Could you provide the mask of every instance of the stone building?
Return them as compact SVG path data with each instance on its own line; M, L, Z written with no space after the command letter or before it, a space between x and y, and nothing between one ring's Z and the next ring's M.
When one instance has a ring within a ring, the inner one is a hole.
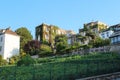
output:
M60 35L65 35L69 36L73 34L75 34L75 32L71 30L64 30L59 28L59 27L52 25L48 25L43 23L43 24L40 25L36 27L36 32L35 37L36 35L36 40L38 40L42 43L43 42L47 42L51 44L55 44L54 43L55 36Z
M106 24L99 21L94 21L96 22L92 22L84 24L84 28L83 29L79 29L79 33L84 36L86 35L84 34L88 31L90 31L94 33L99 36L99 33L103 30L107 29L108 27Z
M102 30L108 29L107 28L108 26L106 24L99 21L95 21L97 22L92 22L84 24L84 27L81 29L79 29L79 33L71 36L69 38L69 42L71 42L71 44L75 44L73 43L77 42L81 44L88 44L92 39L93 38L89 35L94 35L92 34L99 36L101 35L99 35L101 31L102 33Z

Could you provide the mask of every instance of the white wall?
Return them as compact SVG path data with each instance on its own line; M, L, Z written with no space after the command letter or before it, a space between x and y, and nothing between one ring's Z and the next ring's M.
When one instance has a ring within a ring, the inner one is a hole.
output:
M113 31L111 30L108 31L100 33L100 37L104 39L108 39L113 33Z
M6 59L12 57L14 55L19 55L20 41L20 37L18 36L7 34L5 34L5 43L4 50L4 54L3 58Z

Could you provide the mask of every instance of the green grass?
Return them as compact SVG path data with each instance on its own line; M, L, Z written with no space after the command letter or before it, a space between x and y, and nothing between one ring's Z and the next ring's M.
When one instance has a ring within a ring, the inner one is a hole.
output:
M0 80L73 80L77 78L81 78L91 76L103 74L108 73L116 72L120 71L120 56L118 54L114 54L110 53L111 54L105 53L107 54L94 54L83 56L76 55L76 56L61 57L53 58L41 58L46 60L44 63L44 61L34 65L28 66L20 66L22 67L12 66L0 67Z
M93 60L106 59L113 59L120 58L120 55L116 53L111 53L113 52L109 53L111 52L107 52L105 53L93 53L86 55L81 55L83 56L79 55L75 55L62 57L63 56L49 57L41 58L35 59L37 64L42 63L55 62L61 62L75 60Z

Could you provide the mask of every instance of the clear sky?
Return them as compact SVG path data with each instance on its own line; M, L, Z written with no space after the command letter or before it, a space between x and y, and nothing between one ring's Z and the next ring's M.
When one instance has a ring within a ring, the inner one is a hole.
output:
M109 25L112 25L120 23L120 0L0 0L0 28L6 28L10 26L12 30L15 30L20 27L27 27L35 38L35 27L42 23L51 24L56 25L63 29L69 30L69 29L73 30L77 33L78 33L78 29L83 27L83 24L86 23L93 21L97 21L98 20L105 23Z

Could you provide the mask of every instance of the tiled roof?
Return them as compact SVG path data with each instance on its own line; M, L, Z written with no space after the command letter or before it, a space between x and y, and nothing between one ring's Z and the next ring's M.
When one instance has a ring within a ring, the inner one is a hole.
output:
M17 36L20 36L16 34L18 33L11 31L13 30L9 30L11 29L9 28L5 29L1 29L0 31L0 34L9 34Z
M11 30L7 30L3 33L8 34L9 34L13 35L18 36L16 32L14 32Z

